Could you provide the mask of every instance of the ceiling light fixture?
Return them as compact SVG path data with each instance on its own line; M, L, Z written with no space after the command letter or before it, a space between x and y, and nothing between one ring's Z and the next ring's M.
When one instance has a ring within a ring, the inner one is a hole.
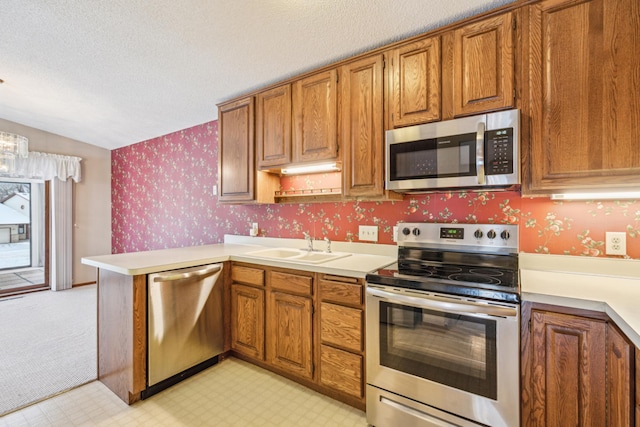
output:
M281 173L285 175L308 174L326 172L330 172L339 171L340 169L335 162L333 163L329 163L312 165L304 166L299 166L287 168L282 168Z
M600 192L578 193L570 193L552 194L551 197L552 200L600 200L623 199L640 199L640 191L630 191L626 192L622 191L623 192Z
M15 171L15 161L16 157L26 158L28 155L28 138L15 134L4 132L0 132L0 174L13 174Z

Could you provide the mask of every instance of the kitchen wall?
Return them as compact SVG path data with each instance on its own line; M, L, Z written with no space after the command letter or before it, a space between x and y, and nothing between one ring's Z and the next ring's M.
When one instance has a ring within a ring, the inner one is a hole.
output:
M327 237L334 241L357 241L358 225L379 225L379 243L392 244L392 226L401 221L479 223L486 222L520 224L520 250L525 252L604 257L605 231L627 231L627 257L640 259L640 201L587 201L556 202L546 198L524 198L518 192L444 193L406 197L401 201L297 204L241 205L219 205L213 191L217 175L218 129L216 121L112 151L112 251L117 253L215 243L222 242L224 234L248 234L251 222L258 222L261 236L301 238L304 230L319 239ZM322 185L335 180L335 175L316 175L283 180L280 184L286 189Z
M81 157L82 181L74 184L73 221L74 226L73 245L73 263L72 280L74 284L92 282L96 280L95 268L81 265L81 257L107 254L111 252L111 206L110 151L99 147L8 121L0 118L0 130L25 136L29 138L29 151L33 151Z

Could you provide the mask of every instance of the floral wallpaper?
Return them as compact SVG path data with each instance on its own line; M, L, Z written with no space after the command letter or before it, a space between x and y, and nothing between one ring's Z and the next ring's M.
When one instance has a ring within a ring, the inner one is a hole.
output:
M503 223L518 224L520 232L520 250L525 252L604 257L605 231L625 231L627 235L627 258L640 259L640 201L552 201L547 198L526 198L515 192L452 192L415 196L405 196L403 200L391 202L355 202L296 204L238 205L219 204L212 191L217 182L218 121L214 121L112 151L112 245L114 253L129 252L223 242L224 234L248 234L251 223L258 222L261 236L293 238L302 238L302 232L308 232L317 239L327 237L334 241L357 241L358 225L379 225L379 243L393 244L392 236L393 226L399 222L418 221L456 223ZM340 186L340 173L281 178L281 189L287 191L308 188Z

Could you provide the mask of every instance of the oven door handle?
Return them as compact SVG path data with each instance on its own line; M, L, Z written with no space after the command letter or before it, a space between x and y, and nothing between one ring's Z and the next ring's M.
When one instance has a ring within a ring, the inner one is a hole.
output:
M516 308L495 305L479 304L468 301L452 301L441 298L426 295L424 296L411 296L370 287L367 287L367 294L387 300L389 302L404 303L422 308L432 309L443 312L455 314L462 314L477 315L481 314L502 317L516 317L518 313Z

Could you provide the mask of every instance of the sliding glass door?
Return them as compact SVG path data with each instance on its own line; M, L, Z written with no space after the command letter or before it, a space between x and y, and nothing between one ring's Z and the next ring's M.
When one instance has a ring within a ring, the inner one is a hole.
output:
M16 180L4 178L0 180L0 296L35 289L48 287L45 271L46 263L47 202L45 182L33 180Z

